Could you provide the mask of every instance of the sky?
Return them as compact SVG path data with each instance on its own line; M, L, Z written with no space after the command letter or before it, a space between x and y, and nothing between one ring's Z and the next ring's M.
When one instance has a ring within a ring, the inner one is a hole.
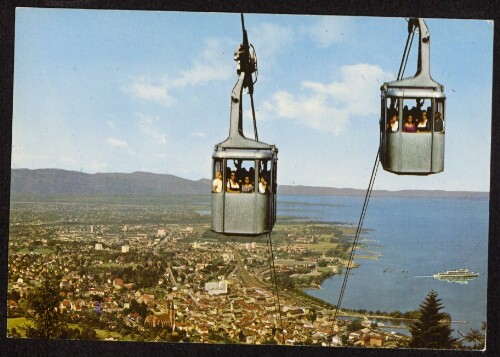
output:
M12 150L12 168L58 168L89 173L142 171L171 174L192 180L211 177L211 164L214 145L226 139L229 131L230 95L237 78L233 54L242 40L240 15L236 13L213 13L17 8L16 13ZM258 57L258 77L254 93L259 140L278 147L278 184L367 189L379 142L380 85L396 79L407 36L407 20L398 18L258 14L245 14L245 25ZM379 168L374 189L398 190L407 189L490 191L490 167L493 46L493 22L484 20L426 19L431 35L431 77L446 87L446 144L444 173L426 176L398 176ZM248 96L244 95L244 130L248 137L254 137ZM404 77L415 74L418 46L415 41Z

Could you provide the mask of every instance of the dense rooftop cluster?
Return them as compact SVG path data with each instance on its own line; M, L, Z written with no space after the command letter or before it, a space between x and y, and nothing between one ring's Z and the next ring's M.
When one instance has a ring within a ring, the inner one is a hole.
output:
M67 322L82 329L88 327L98 331L94 338L109 339L261 344L268 343L333 345L359 345L393 347L406 339L402 335L381 330L377 324L367 319L363 321L338 319L334 325L332 306L298 292L298 287L319 284L324 277L342 270L347 246L338 244L336 249L320 252L308 249L307 245L318 243L325 235L324 227L284 225L277 237L275 260L280 306L273 288L268 246L265 241L224 241L205 234L207 227L205 223L185 224L167 224L159 222L122 224L82 222L103 214L111 221L118 219L123 222L122 213L104 214L101 209L81 216L74 214L73 222L61 221L53 210L49 219L37 210L14 210L9 241L9 290L8 309L10 318L30 318L31 312L25 301L49 269L59 276L60 300L59 310ZM338 236L343 234L342 229L336 228Z

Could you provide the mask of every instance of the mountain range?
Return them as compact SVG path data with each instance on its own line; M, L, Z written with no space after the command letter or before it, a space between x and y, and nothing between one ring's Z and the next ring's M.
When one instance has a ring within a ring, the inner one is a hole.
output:
M58 169L11 169L11 193L61 194L101 194L116 195L120 194L143 195L162 195L205 194L209 192L211 179L203 179L194 181L167 174L159 174L144 172L122 173L100 173L90 174L81 172ZM373 190L372 196L415 197L424 197L489 198L489 192L450 191L438 190L403 190L397 191ZM364 196L367 191L359 189L307 186L278 185L278 194L350 196Z

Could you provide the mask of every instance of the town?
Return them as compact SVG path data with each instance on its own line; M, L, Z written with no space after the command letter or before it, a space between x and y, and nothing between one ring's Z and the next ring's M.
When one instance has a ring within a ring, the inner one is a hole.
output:
M72 332L67 338L137 341L306 345L335 346L404 347L408 342L408 336L388 327L378 319L371 319L366 311L358 312L341 309L335 319L335 306L303 293L304 288L319 288L323 280L346 269L355 227L340 223L296 222L285 217L277 223L271 236L273 251L266 237L224 237L209 231L209 218L196 204L185 207L177 203L151 202L146 204L84 197L76 202L31 200L22 197L12 202L10 223L9 256L8 337L23 337L22 326L29 323L32 314L26 300L35 290L49 269L59 277L60 302L58 309ZM364 259L376 258L379 253L366 249ZM411 318L410 314L386 315L392 318Z

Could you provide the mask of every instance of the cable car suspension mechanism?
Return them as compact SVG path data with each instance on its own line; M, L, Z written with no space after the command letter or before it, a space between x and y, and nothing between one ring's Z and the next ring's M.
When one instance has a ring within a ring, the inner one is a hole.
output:
M253 95L254 84L256 83L258 74L256 53L253 45L249 44L247 32L245 28L243 14L241 14L241 18L243 37L243 41L235 53L234 58L238 63L238 67L237 71L238 75L243 71L245 75L243 82L243 88L247 88L250 96L254 133L254 137L256 141L258 141L258 137L254 104ZM254 80L251 73L255 73L255 80ZM241 102L240 104L240 113L242 109ZM239 128L241 135L243 129Z

